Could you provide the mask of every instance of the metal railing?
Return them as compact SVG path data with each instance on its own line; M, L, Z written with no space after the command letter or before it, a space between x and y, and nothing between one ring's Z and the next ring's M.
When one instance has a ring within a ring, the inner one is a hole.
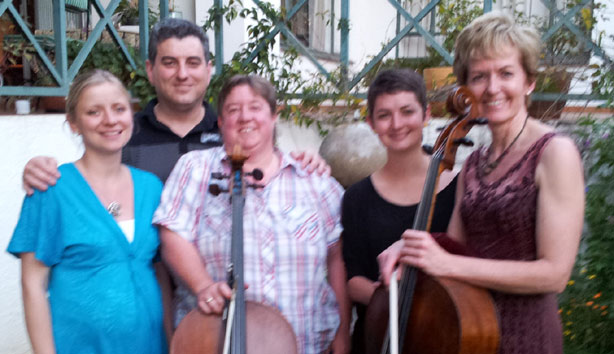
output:
M55 45L54 52L55 64L50 60L48 54L43 49L17 9L13 5L11 0L1 0L0 5L0 16L7 12L9 12L25 38L34 48L44 67L50 74L58 86L54 87L24 86L0 86L0 95L15 96L63 96L67 95L70 84L76 75L94 46L101 36L103 31L107 29L126 60L132 67L136 68L135 62L118 32L113 25L111 18L121 0L111 0L106 8L102 6L99 0L89 0L90 4L100 17L78 54L69 66L68 64L66 26L66 0L52 0L53 8L53 38ZM147 1L139 0L139 23L140 29L139 34L141 43L148 43L148 20ZM161 1L160 12L162 16L168 16L168 3ZM140 46L140 54L143 59L147 57L147 46Z
M110 20L121 0L112 0L105 9L98 0L88 0L100 17L79 53L69 66L66 49L67 48L65 0L53 0L53 14L55 50L55 64L51 61L32 33L19 13L10 0L1 0L0 5L0 16L6 11L10 13L28 41L32 44L44 65L58 85L57 87L13 86L0 87L0 95L57 96L67 94L69 85L105 29L107 29L130 65L136 69L135 61L130 55L123 41ZM432 0L414 17L402 6L401 0L385 0L397 13L397 33L359 72L352 76L348 71L350 22L349 15L350 0L340 0L341 10L339 16L340 45L339 62L343 79L339 90L350 90L356 86L365 75L393 49L398 47L402 39L410 34L422 36L428 45L441 55L448 64L453 63L453 54L448 51L436 40L433 27L426 29L419 22L430 14L433 19L436 7L442 0ZM264 47L267 41L279 35L284 35L286 45L292 45L322 73L329 78L331 74L318 59L313 50L303 44L286 24L309 0L299 0L286 14L285 18L270 19L276 23L273 29L244 61L251 62ZM557 9L554 0L540 0L551 10L552 26L543 35L543 40L547 42L556 32L565 28L570 31L596 55L611 63L605 52L581 31L574 22L574 16L593 0L584 0L564 13ZM148 43L148 0L139 0L139 43ZM215 67L220 73L224 60L224 35L223 26L219 25L215 32ZM169 14L167 1L160 1L160 17L165 18ZM561 98L560 94L537 94L533 97L538 100ZM483 12L492 11L493 0L483 0ZM147 57L147 45L140 45L139 54L144 61ZM591 95L567 95L572 99L591 99ZM257 7L263 8L262 0L251 0ZM214 0L214 6L221 8L224 0ZM406 26L400 26L400 17L405 20ZM224 20L221 14L217 20L220 25Z

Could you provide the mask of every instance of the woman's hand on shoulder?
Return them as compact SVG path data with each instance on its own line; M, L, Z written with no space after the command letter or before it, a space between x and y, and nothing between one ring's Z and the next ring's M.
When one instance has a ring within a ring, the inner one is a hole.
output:
M307 172L311 174L315 171L322 176L330 176L331 168L323 158L316 152L307 151L303 151L299 152L294 151L289 154L294 158L294 159L301 163L301 167L307 170Z
M24 169L22 179L23 187L27 195L32 195L35 190L42 191L46 191L49 186L54 186L60 176L58 169L57 161L53 157L37 156L28 161Z

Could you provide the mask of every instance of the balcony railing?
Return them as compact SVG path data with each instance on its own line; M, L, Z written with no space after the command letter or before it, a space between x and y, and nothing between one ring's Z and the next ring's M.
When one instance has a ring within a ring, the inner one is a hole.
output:
M121 0L111 0L106 8L101 5L100 0L52 0L53 8L53 21L54 61L49 58L48 51L43 48L22 17L10 0L1 0L0 5L0 14L9 13L27 41L31 43L44 66L57 84L57 87L19 86L0 86L0 95L41 96L65 96L71 82L105 29L109 32L128 63L136 69L135 60L130 55L125 44L110 20ZM366 74L405 38L410 35L425 38L426 44L442 56L447 63L453 63L453 55L436 40L433 25L428 29L421 25L421 21L429 16L434 20L437 6L441 0L432 0L413 17L402 5L401 0L378 0L394 8L397 14L397 26L396 35L356 74L352 76L347 69L349 64L349 51L348 40L350 33L349 0L340 0L339 26L340 38L339 60L343 75L343 82L339 90L352 90ZM79 53L70 64L67 56L66 15L66 7L69 1L87 1L93 10L99 15L100 19L93 28ZM541 0L550 10L551 26L542 36L545 43L562 30L567 29L595 55L609 62L611 61L601 48L592 41L589 34L579 29L573 18L593 0L583 0L575 6L564 12L555 6L555 0ZM311 49L294 36L287 23L309 0L298 0L283 19L271 19L277 22L274 28L265 39L265 41L280 35L285 36L284 44L296 47L301 54L314 64L318 71L327 76L331 75ZM139 0L139 40L141 44L148 43L148 0ZM223 65L224 41L223 26L217 26L215 33L215 63L219 73ZM169 15L168 3L160 0L160 17L165 19ZM252 61L264 46L264 42L255 48L246 61ZM483 0L483 12L492 11L493 0ZM147 45L139 45L139 55L144 61L147 57ZM591 95L570 95L570 99L589 99ZM553 94L537 94L536 99L551 99ZM224 0L214 0L214 6L221 8ZM263 6L262 0L251 0L258 8ZM224 20L221 14L217 20L220 25ZM357 22L354 26L361 25Z

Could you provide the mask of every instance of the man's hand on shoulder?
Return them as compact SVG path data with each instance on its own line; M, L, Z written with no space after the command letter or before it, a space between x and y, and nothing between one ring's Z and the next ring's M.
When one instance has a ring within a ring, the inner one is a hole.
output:
M27 195L33 195L34 190L45 191L50 186L54 186L60 176L58 169L57 162L53 157L38 156L29 160L24 168L22 180L24 189Z
M324 176L330 176L331 170L330 166L327 163L317 152L303 151L298 152L294 151L290 153L292 157L301 163L301 167L305 169L310 174L316 171L319 175Z

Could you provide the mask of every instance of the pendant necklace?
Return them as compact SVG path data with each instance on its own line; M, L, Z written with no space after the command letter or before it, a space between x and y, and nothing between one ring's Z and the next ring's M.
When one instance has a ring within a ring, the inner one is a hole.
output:
M491 153L491 149L489 147L487 154L481 167L482 172L485 176L489 174L499 165L502 160L507 154L511 148L515 143L523 132L526 126L530 114L527 114L522 127L519 132L513 140L505 149L498 158L491 162L488 162Z
M89 173L83 162L80 160L75 163L75 166L78 166L81 174L90 187L92 191L103 205L104 207L104 200L107 198L102 198L102 194L97 193L92 182L96 180L91 178L91 176L88 178ZM117 201L113 200L106 206L107 212L113 217L115 218L119 216L121 212L121 203Z
M113 201L109 203L107 207L107 210L111 216L116 217L117 217L120 215L121 205L120 203L116 201Z

